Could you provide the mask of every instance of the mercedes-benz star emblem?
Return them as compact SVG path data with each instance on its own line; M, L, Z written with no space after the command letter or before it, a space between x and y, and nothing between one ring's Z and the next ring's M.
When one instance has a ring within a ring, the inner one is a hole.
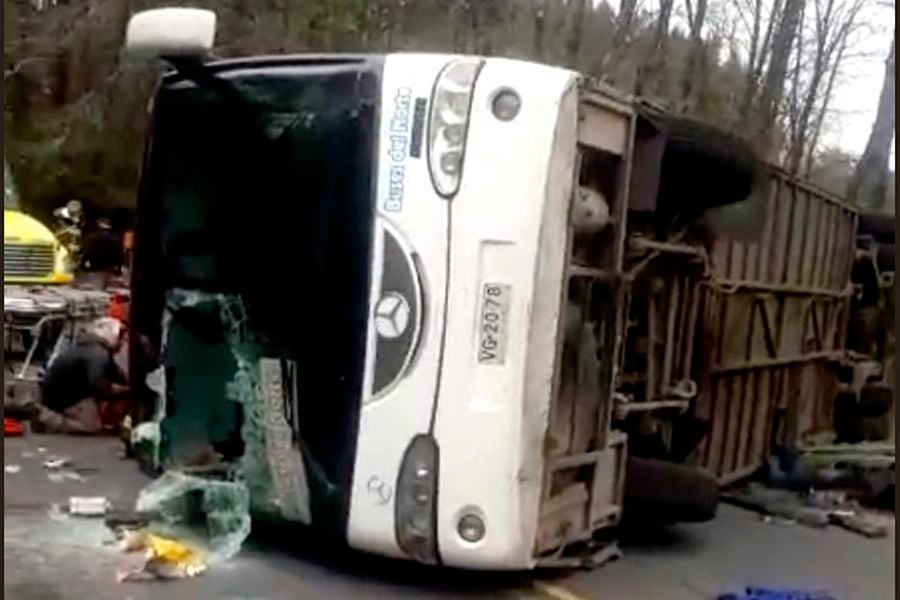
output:
M389 339L394 339L402 336L408 327L410 315L410 307L408 301L401 295L395 292L388 292L377 303L375 311L375 328L380 336Z

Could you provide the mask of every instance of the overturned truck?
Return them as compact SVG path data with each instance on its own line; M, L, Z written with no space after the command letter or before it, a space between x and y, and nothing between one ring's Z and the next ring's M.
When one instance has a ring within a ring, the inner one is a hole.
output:
M131 375L140 400L134 439L143 463L154 470L211 471L248 489L251 513L302 523L358 549L435 564L482 569L517 569L590 563L609 555L624 505L678 519L704 520L714 515L717 489L714 476L694 467L720 426L705 400L723 384L704 369L704 324L713 320L710 293L737 294L748 280L722 281L714 215L728 205L770 203L771 172L734 138L694 122L676 119L564 69L506 59L426 54L286 56L209 61L216 18L206 10L162 9L133 16L126 38L130 51L165 59L172 67L156 93L139 200L132 299ZM810 285L836 298L850 264L840 263ZM854 214L843 206L818 219L833 230L848 231ZM726 264L748 263L729 250ZM765 284L777 293L789 284Z

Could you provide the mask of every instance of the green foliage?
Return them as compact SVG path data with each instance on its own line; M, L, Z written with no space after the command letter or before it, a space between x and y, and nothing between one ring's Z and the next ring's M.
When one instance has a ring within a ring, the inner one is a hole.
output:
M581 15L575 0L326 0L303 2L296 0L194 0L191 5L215 10L218 14L217 51L222 57L262 53L423 51L482 53L559 64L587 73L629 92L640 91L676 111L684 111L724 127L740 131L739 105L747 75L735 52L722 62L721 37L712 27L702 40L690 103L682 97L687 64L693 40L681 32L659 31L657 15L638 9L626 28L606 2L587 2ZM133 206L144 142L148 101L159 72L119 59L128 16L139 10L172 4L171 0L83 0L35 10L30 0L4 0L6 102L4 110L7 155L28 210L47 218L54 207L74 197L101 207Z

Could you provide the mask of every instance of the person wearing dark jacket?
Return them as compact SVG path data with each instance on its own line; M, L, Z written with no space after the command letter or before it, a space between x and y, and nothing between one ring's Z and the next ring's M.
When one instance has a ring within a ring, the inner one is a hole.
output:
M37 408L36 421L37 428L52 433L65 433L91 435L102 432L101 405L115 400L128 392L126 377L114 358L123 341L123 328L120 322L111 318L101 318L93 323L87 336L61 353L48 367L41 384L42 404Z
M123 266L124 252L121 240L113 230L108 219L102 218L97 221L97 228L86 240L83 260L84 282L100 288L105 289L115 277L119 275Z

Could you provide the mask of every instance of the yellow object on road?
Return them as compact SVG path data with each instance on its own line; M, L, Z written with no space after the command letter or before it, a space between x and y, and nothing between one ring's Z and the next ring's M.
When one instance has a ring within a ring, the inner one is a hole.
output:
M146 560L140 569L120 574L118 578L119 582L128 581L136 581L152 579L180 579L194 577L203 573L207 570L207 566L200 552L182 542L145 532L127 532L123 541L123 550L127 552L144 550Z
M178 564L204 564L198 553L184 543L154 535L155 534L148 534L147 539L148 548L152 554L152 557L169 563Z

